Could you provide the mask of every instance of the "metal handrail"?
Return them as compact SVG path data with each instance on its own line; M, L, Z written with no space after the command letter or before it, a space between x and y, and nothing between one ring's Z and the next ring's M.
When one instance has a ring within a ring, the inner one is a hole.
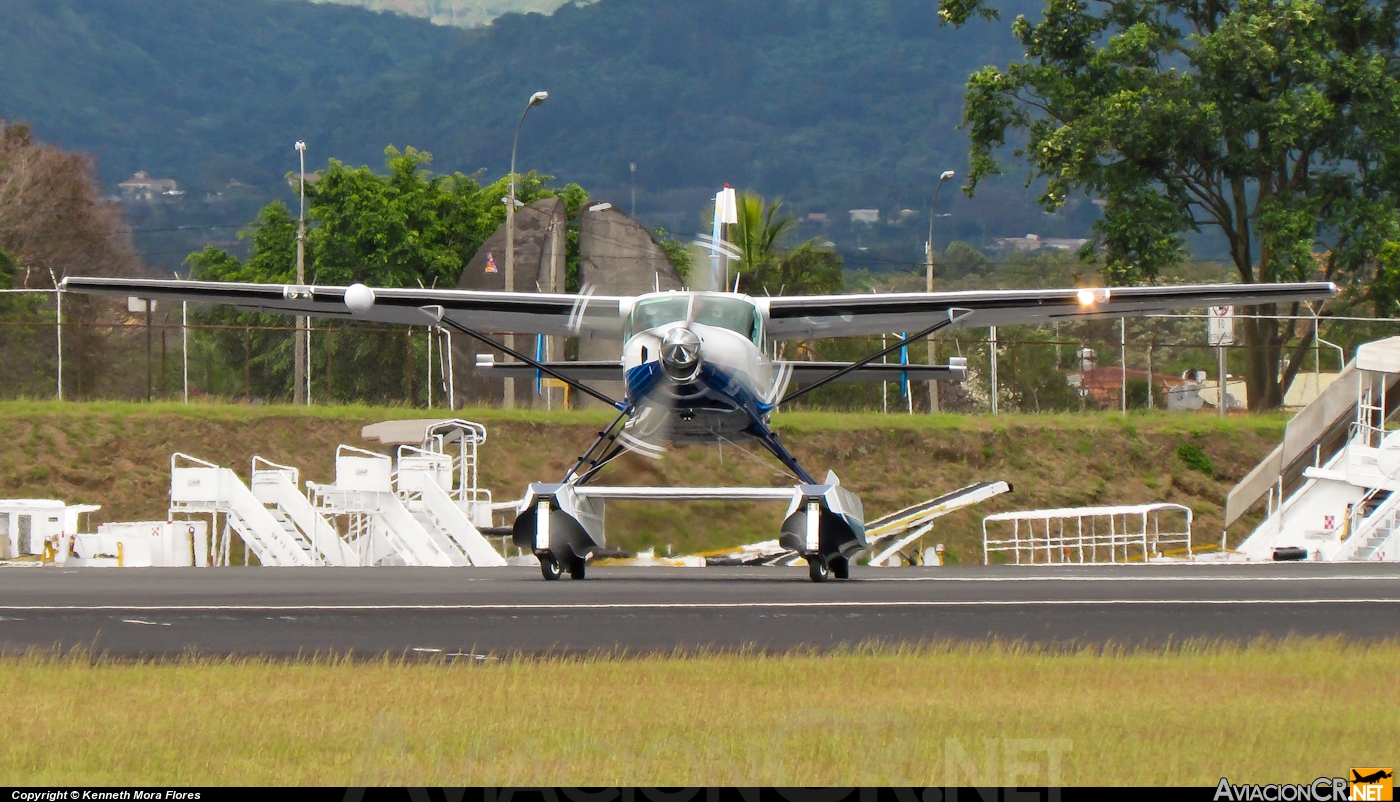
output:
M285 465L277 463L257 455L254 455L251 460L250 473L250 481L259 470L258 465L261 463L276 471L286 474L290 474L290 479L294 487L299 484L299 469L293 466Z

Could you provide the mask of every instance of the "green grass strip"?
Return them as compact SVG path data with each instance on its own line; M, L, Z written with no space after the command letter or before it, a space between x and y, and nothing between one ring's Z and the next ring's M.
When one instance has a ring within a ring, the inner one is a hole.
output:
M1385 706L1400 685L1400 645L1300 640L1238 646L1195 644L1164 649L1043 649L993 644L775 655L752 653L675 656L353 661L337 657L289 661L189 658L165 662L123 662L77 656L0 658L1 782L9 784L552 784L669 786L691 784L1208 784L1226 775L1236 782L1302 781L1341 774L1351 765L1395 765L1400 722Z

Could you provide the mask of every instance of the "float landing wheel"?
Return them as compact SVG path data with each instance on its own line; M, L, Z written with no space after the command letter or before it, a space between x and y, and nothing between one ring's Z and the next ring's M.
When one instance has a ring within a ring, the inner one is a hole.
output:
M542 552L536 555L539 559L542 576L545 580L552 581L560 580L561 575L561 568L558 562L552 554L547 552Z
M848 559L844 557L839 556L831 558L828 562L832 574L836 579L843 580L849 579L850 573L850 564Z
M829 577L830 573L828 565L825 557L821 555L811 555L806 558L808 563L810 579L814 582L823 582Z

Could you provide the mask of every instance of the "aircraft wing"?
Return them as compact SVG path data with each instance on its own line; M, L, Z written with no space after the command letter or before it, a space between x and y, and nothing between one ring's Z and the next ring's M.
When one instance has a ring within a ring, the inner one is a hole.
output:
M1214 306L1239 306L1325 300L1337 294L1336 286L1329 282L1282 284L1240 284L974 291L816 296L783 296L753 299L767 310L767 334L777 341L920 331L946 317L951 309L972 310L959 324L961 328L1040 323L1101 317L1121 317Z
M623 297L442 289L373 288L371 305L357 311L346 306L347 287L141 279L68 277L62 281L63 288L72 292L132 296L145 299L231 305L245 311L396 324L429 325L440 315L461 325L482 332L556 335L616 339L621 337Z

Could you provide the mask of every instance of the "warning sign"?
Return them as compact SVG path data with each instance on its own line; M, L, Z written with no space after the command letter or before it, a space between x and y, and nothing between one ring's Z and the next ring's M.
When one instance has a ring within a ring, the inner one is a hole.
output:
M1234 309L1232 305L1222 307L1210 307L1210 311L1208 335L1208 344L1213 347L1228 346L1234 344L1233 325Z

